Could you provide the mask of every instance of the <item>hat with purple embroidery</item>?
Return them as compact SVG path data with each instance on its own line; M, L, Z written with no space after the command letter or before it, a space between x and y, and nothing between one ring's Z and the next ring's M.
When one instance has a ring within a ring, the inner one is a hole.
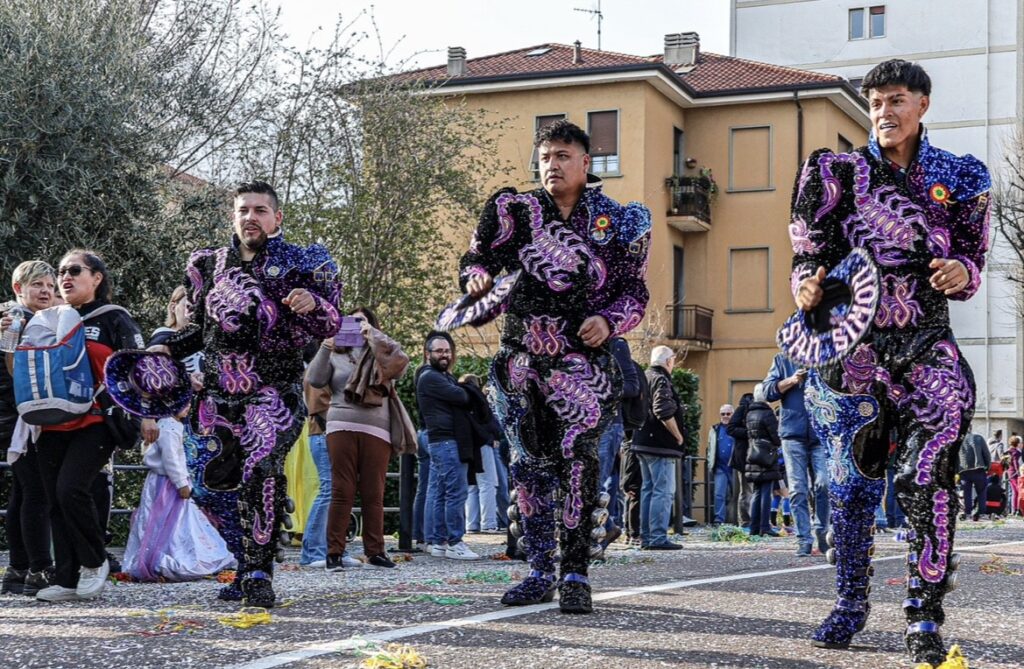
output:
M157 419L177 415L189 404L192 398L192 389L190 379L184 364L164 353L138 350L124 350L115 353L108 358L105 367L105 377L111 400L127 412L138 417Z
M871 328L880 297L880 283L877 269L866 252L859 248L854 250L827 274L821 285L823 296L818 305L809 311L797 310L778 331L777 342L780 349L795 364L809 368L827 366L839 362L849 355Z
M508 307L508 299L522 271L516 271L498 278L489 292L478 298L473 298L467 293L457 302L449 305L443 309L436 321L435 328L441 331L450 331L467 325L475 327L479 327L491 321L506 311Z

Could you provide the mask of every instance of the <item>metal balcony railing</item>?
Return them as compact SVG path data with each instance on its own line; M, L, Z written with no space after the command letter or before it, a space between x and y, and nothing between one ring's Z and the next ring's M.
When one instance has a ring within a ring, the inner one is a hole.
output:
M670 325L669 338L674 339L694 341L709 347L712 341L713 310L699 305L677 304L669 304L667 308Z
M707 230L711 224L710 191L711 183L706 177L690 177L676 176L666 180L671 194L670 208L667 214L670 220L674 224L673 219L681 219L690 218L695 219L698 225L692 229Z

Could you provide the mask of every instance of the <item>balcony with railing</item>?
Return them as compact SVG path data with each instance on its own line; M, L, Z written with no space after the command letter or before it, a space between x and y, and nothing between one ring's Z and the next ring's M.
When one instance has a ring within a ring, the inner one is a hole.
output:
M712 341L713 310L702 306L689 304L671 304L667 306L669 325L668 338L687 341L702 349L710 349Z
M711 180L704 176L689 177L685 176L674 176L667 179L666 183L671 195L670 207L667 216L668 223L682 232L707 232L711 226L711 209L710 205L712 186Z

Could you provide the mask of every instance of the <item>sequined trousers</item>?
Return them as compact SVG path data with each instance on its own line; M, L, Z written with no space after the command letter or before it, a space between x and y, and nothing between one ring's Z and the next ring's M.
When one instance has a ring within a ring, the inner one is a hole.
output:
M238 576L257 571L272 574L280 527L287 514L287 481L284 471L285 458L301 432L305 411L299 386L280 389L267 388L244 398L199 397L193 417L192 435L186 442L186 455L194 486L195 501L209 515L239 563Z
M523 536L521 544L534 571L549 574L555 573L556 551L561 543L561 573L586 575L595 524L592 516L597 508L599 463L597 446L600 436L617 409L622 386L621 373L607 349L585 353L571 352L558 356L537 356L503 347L493 359L490 380L495 389L495 412L511 445L513 461L511 472Z
M817 642L843 647L864 624L869 608L873 517L883 493L891 439L895 438L896 497L911 527L899 536L908 542L907 567L907 595L903 606L908 623L907 640L912 654L919 655L917 645L936 645L938 629L944 621L943 596L956 585L957 558L952 553L958 502L954 484L960 443L970 426L975 400L974 378L948 327L872 332L840 365L810 374L804 398L816 432L827 447L832 515L829 558L836 566L837 604L813 637Z

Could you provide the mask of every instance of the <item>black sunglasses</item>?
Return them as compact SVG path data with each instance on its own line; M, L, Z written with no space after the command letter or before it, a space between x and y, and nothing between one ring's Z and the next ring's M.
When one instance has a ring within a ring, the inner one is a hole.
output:
M69 266L63 267L58 270L58 276L70 275L72 277L78 277L84 269L92 272L91 268L79 265L71 265Z

